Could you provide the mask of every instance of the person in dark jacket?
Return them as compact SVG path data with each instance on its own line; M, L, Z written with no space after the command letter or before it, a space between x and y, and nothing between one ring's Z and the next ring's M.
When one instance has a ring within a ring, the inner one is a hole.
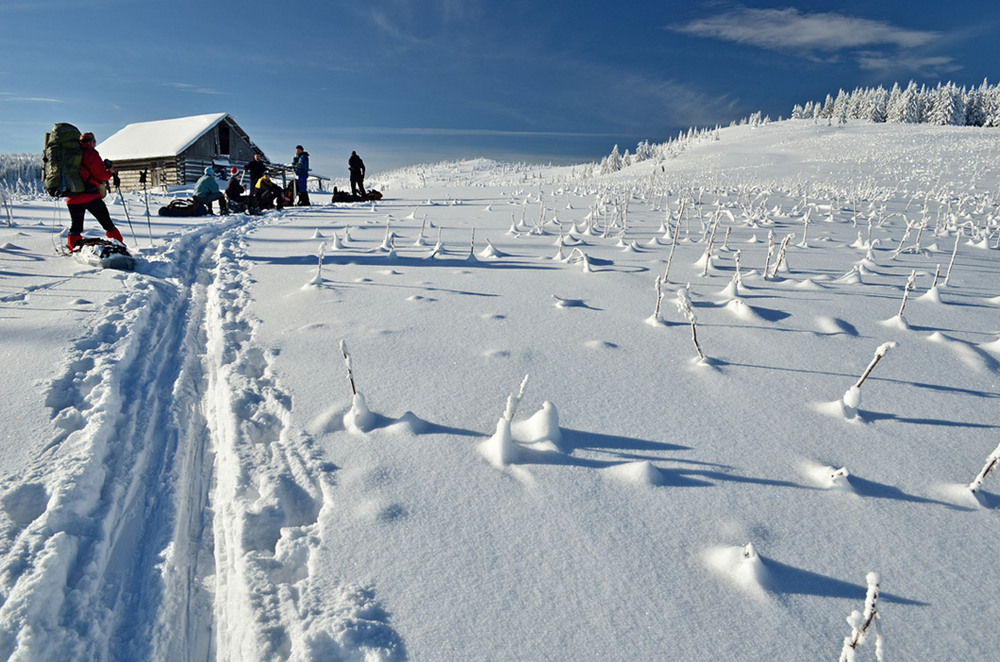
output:
M302 145L298 145L292 161L292 165L295 171L297 178L298 205L307 207L310 203L307 189L309 168L309 154L304 149Z
M365 165L361 158L357 155L356 151L352 151L352 155L349 159L349 164L350 178L352 194L361 196L363 198L366 196L363 184L365 173Z
M85 186L85 192L68 195L66 200L70 215L71 223L67 239L67 246L70 251L76 250L82 239L83 224L86 212L90 212L99 222L109 238L125 244L123 238L113 221L103 198L107 191L108 182L113 178L114 171L109 162L103 161L96 150L96 140L93 133L87 132L81 135L80 142L83 152L80 170L81 178Z
M263 160L263 155L259 152L255 152L252 160L246 164L244 170L249 176L249 181L247 185L249 189L254 190L261 177L265 174L267 167Z
M231 170L231 175L224 193L230 204L234 205L241 211L246 209L246 203L249 196L244 195L246 188L241 184L238 169L234 167Z

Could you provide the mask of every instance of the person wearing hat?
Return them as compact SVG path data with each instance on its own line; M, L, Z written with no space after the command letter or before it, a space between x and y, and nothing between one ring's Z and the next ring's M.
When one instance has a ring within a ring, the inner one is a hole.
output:
M107 186L114 173L110 163L102 160L96 149L96 140L93 132L86 132L81 135L80 142L83 152L80 169L81 178L85 186L84 192L69 195L66 200L70 215L71 223L67 239L67 246L70 251L76 250L81 242L85 213L89 211L99 222L109 238L125 244L123 238L113 221L103 198L107 191Z
M246 190L240 181L239 172L236 167L231 167L230 176L225 192L226 197L230 203L234 203L241 210L245 209L247 200L249 196L244 194Z
M220 213L222 215L228 214L225 197L219 188L214 169L210 166L205 168L205 174L195 183L194 198L195 201L206 206L210 214L212 214L211 205L212 201L219 201Z

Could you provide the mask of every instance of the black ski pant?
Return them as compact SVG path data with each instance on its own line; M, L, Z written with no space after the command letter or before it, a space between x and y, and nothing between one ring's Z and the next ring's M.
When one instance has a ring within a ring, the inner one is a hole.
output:
M68 204L71 221L69 234L73 234L78 235L82 234L85 212L89 211L98 221L106 232L110 232L117 229L111 217L103 198L98 198L85 204Z
M364 180L364 175L359 173L351 173L350 182L351 184L352 194L356 195L365 196L365 192L363 184Z

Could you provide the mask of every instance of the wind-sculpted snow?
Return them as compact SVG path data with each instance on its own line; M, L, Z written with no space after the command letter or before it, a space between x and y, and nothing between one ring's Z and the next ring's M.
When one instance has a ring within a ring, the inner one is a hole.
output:
M0 658L116 660L655 660L834 659L876 573L882 645L890 659L992 659L997 649L997 464L1000 280L1000 151L994 130L792 122L728 128L688 138L612 173L593 165L554 168L479 161L421 166L370 179L387 196L377 203L331 204L327 193L311 192L313 207L222 219L149 218L151 242L128 237L140 263L134 274L92 270L52 253L65 212L46 200L17 199L14 226L0 228L0 344L6 362L0 456ZM144 199L126 194L133 222L142 230Z

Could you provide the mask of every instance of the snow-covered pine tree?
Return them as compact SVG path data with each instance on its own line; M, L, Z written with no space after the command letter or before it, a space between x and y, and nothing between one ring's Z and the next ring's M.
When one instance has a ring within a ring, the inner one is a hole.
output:
M894 83L889 92L887 107L886 122L893 123L903 123L903 111L904 105L902 99L902 90L898 83Z
M968 90L965 95L965 107L966 111L965 118L965 125L972 126L985 126L985 116L983 104L983 88L974 88Z
M611 153L602 160L600 167L601 174L610 174L621 170L623 166L622 158L619 150L619 146L615 144Z
M964 124L965 116L965 109L963 101L957 87L952 82L944 85L939 85L928 98L929 104L927 119L929 123L941 126L951 126Z
M889 101L889 94L881 85L879 87L871 91L869 97L869 102L866 108L868 120L875 123L883 123L887 121L887 112Z
M826 99L820 112L819 118L824 119L831 119L834 115L834 106L835 102L833 97L829 94L827 94Z

